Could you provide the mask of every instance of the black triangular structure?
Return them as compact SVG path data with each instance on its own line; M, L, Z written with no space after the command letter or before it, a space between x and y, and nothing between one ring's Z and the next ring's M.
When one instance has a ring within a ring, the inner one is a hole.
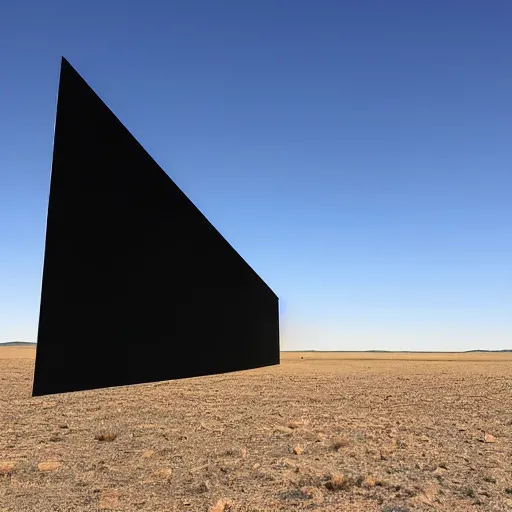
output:
M55 130L53 161L48 211L40 313L33 391L34 396L215 374L279 364L279 325L277 296L218 232L150 156L66 60L62 59Z

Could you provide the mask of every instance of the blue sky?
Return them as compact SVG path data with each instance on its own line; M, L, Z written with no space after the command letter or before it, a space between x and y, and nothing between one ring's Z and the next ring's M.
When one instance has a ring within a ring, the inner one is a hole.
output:
M116 0L79 2L19 0L0 7L0 326L0 341L36 340L47 206L60 56L65 56L169 175L281 298L282 349L349 350L353 349L452 350L512 348L512 64L512 3L498 0L431 0L205 1L137 2Z

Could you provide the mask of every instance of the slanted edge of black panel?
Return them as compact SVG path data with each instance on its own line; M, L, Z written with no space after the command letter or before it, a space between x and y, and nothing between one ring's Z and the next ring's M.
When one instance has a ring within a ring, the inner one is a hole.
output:
M50 175L47 207L46 211L45 232L45 240L43 252L43 260L41 280L40 298L39 309L38 328L36 348L35 363L32 388L32 397L41 395L36 394L35 383L36 385L36 373L41 360L43 351L41 347L42 346L39 339L39 335L42 317L42 311L45 283L45 275L49 234L48 229L48 221L52 200L52 189L53 167L55 159L55 138L59 114L59 107L62 78L65 71L65 65L70 66L69 62L62 56L59 77L59 81L57 89L54 128L52 154L52 163L50 169Z

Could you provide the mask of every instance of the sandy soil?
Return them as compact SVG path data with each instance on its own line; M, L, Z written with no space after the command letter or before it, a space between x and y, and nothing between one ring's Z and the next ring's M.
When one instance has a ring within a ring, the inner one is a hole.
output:
M30 398L35 349L2 347L0 351L0 511L89 511L106 510L168 512L173 511L257 512L285 510L399 512L412 511L512 511L512 354L409 354L283 353L281 366L219 376L35 398Z

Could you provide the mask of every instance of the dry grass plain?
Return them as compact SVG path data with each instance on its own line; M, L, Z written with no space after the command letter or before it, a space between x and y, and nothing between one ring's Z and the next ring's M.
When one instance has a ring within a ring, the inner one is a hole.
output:
M0 352L0 511L89 511L106 510L166 512L175 511L255 512L292 510L396 512L407 511L512 511L512 353L441 354L339 353L283 353L281 366L217 376L36 398L30 398L35 349L1 347Z

